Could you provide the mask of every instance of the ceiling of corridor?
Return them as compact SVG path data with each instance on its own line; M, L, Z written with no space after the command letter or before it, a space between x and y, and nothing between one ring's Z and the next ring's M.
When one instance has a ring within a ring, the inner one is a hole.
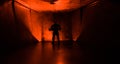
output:
M50 4L50 1L48 0L16 0L16 3L25 7L35 10L36 11L40 11L38 12L43 11L54 11L52 12L59 11L67 11L74 10L80 8L80 7L85 5L92 1L95 1L93 0L59 0L55 1L55 4Z

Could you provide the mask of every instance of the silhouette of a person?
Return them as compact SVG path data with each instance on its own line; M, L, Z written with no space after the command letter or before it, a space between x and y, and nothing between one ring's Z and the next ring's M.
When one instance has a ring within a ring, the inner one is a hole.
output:
M61 26L59 24L55 23L49 28L49 31L53 31L52 42L52 44L54 44L55 38L55 36L57 36L58 44L60 44L59 34L59 30L61 30Z

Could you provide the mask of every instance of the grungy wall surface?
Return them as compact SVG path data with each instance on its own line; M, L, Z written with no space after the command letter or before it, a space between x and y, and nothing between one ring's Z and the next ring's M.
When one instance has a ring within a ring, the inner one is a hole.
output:
M115 42L119 41L119 38L112 38L113 34L113 28L116 33L117 37L118 35L118 29L119 25L113 26L113 22L115 22L117 24L120 19L119 16L120 12L119 14L120 9L119 6L119 2L118 2L111 0L98 0L94 2L81 8L75 9L77 10L63 11L56 11L58 12L50 11L41 11L37 10L37 11L23 6L23 5L16 3L15 4L16 21L15 20L12 9L11 2L5 2L5 3L0 5L0 26L1 30L0 34L2 38L1 39L1 40L8 41L12 40L12 41L16 40L16 37L21 40L23 41L27 41L34 40L36 39L40 41L44 40L47 41L51 41L52 37L52 32L48 30L49 28L53 23L54 22L53 19L58 23L61 25L62 29L60 32L60 39L61 41L68 40L72 40L73 38L74 42L76 40L82 42L94 42L92 43L98 42L102 43L111 41L115 41ZM55 14L54 16L52 15ZM82 9L82 13L81 11Z
M16 4L16 10L17 18L22 21L19 22L21 22L29 29L32 34L37 40L42 41L43 38L46 41L51 41L52 39L52 32L48 30L53 23L54 23L53 19L59 24L61 25L62 30L60 32L60 39L61 41L68 40L76 40L76 39L78 35L79 33L80 35L80 29L81 25L80 18L80 13L79 9L74 11L66 12L63 11L63 12L39 12L32 10L29 9L22 6L18 4ZM54 13L54 17L53 15Z
M118 26L120 19L120 11L119 13L120 9L119 7L120 5L118 4L117 3L119 2L114 3L116 2L113 2L109 0L101 0L95 3L94 2L83 8L83 14L82 21L83 29L81 34L82 35L78 37L78 41L90 44L93 43L97 43L95 44L99 43L104 44L102 43L113 44L113 41L115 45L116 42L119 42L119 38L117 37L115 37L113 36L113 31L115 32L114 34L117 36L118 36L118 33L119 35L117 28L118 30L119 24ZM113 26L113 22L115 25L117 26Z
M12 1L9 1L5 3L0 6L0 21L1 27L0 27L2 31L1 30L1 35L2 39L0 39L5 41L5 40L9 42L11 39L12 41L10 42L12 42L16 41L15 42L20 40L23 41L39 40L40 41L44 40L47 41L51 41L52 39L52 32L48 30L53 23L54 22L53 19L58 23L61 25L62 29L60 32L60 39L61 41L68 40L74 40L74 42L77 38L79 34L80 36L81 28L80 11L79 9L71 11L72 10L68 11L64 11L56 12L44 11L46 12L41 11L31 10L31 9L19 4L15 2L15 15L16 15L15 17L13 11L12 7L13 9L11 2ZM55 14L54 16L52 15ZM7 39L9 40L6 40Z

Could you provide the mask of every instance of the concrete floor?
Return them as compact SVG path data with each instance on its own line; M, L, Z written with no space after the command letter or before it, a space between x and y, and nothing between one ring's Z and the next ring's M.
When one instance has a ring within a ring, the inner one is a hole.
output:
M43 44L42 43L38 43L34 45L31 45L18 48L20 49L15 48L17 49L13 48L16 50L8 50L10 51L3 54L2 55L2 59L3 59L1 64L105 64L105 47L101 46L91 45L79 45L78 43L74 42L73 43L73 44L68 43L70 42L62 42L59 46L57 43L54 45L51 44L51 42L47 42Z

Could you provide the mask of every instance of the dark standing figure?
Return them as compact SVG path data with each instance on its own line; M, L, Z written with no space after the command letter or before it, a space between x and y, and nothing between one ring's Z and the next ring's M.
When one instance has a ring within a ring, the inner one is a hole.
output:
M48 29L51 31L53 31L52 44L54 44L55 38L55 36L57 36L58 44L60 44L59 35L59 30L61 30L61 28L59 24L55 23Z

